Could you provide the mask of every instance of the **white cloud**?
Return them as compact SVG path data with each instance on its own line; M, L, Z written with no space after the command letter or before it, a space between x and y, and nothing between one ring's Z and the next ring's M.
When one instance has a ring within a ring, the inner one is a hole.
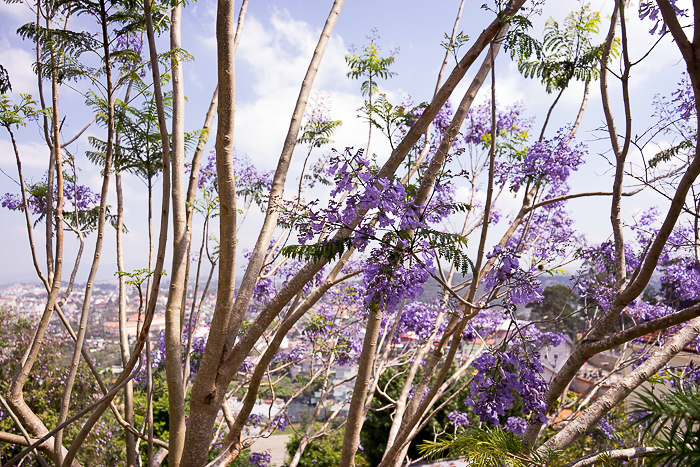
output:
M36 87L36 77L32 69L32 65L35 61L34 58L28 51L18 48L11 47L9 41L3 38L0 42L0 62L8 71L12 87L12 95L18 96L21 93L31 93L35 91Z
M20 155L23 168L45 169L47 165L49 157L49 152L45 143L39 142L18 142L18 150ZM13 173L16 162L14 149L10 141L5 139L0 139L0 166L7 170L9 166Z
M36 16L27 5L22 2L0 2L0 18L4 18L0 24L7 26L6 22L21 23L25 23L34 20Z

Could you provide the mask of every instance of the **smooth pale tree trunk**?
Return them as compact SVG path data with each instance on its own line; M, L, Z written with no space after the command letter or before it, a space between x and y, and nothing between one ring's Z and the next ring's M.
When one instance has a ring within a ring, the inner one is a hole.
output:
M216 417L233 374L227 371L224 377L220 374L220 366L232 348L259 275L268 245L276 227L279 213L276 204L283 195L284 185L311 88L332 30L344 0L335 1L306 74L295 108L271 188L269 208L236 297L232 310L228 300L233 300L233 277L235 249L235 192L232 170L223 159L219 167L219 156L228 158L228 152L232 151L234 100L233 85L235 43L233 2L220 0L217 13L217 33L219 73L219 127L217 131L217 165L222 215L220 224L222 229L232 221L233 230L224 235L223 229L219 237L232 243L228 252L232 257L229 264L224 265L224 252L221 248L219 271L219 293L205 352L192 390L190 419L197 418L197 423L189 422L185 450L189 465L203 464ZM231 210L231 215L224 220L221 176L228 177L228 172L223 171L231 170L231 180L224 189L231 187L231 203L225 208ZM229 93L227 107L222 107L225 92ZM231 283L230 291L224 292L221 285ZM232 365L236 372L241 363ZM229 85L227 89L223 88L224 81Z
M372 373L374 356L376 349L383 313L379 305L375 305L374 309L370 309L366 327L366 331L359 363L357 376L350 405L341 454L340 467L350 467L354 465L354 459L360 443L360 434L364 419L364 412L363 408Z
M216 385L214 368L213 380L205 381L202 377L202 371L212 373L211 353L214 346L220 356L225 335L214 333L214 329L227 330L231 308L233 304L235 287L236 223L236 198L233 162L233 144L235 105L235 50L234 46L235 32L235 13L233 0L218 0L216 21L218 78L218 119L215 149L220 209L220 224L219 267L217 297L211 328L200 370L193 386L190 409L190 415L187 428L182 459L182 466L202 466L206 462L213 425L208 423L206 410L212 411L213 393ZM214 419L220 406L220 402L214 409Z
M182 64L180 53L174 53L171 63L172 70L173 92L171 163L172 182L171 186L172 206L173 251L169 290L165 313L165 323L166 379L168 387L169 415L169 443L168 466L178 467L184 446L185 430L185 389L182 366L182 308L187 279L187 242L186 227L187 219L185 189L184 110L184 88ZM181 32L182 4L178 3L171 11L170 50L174 51L181 48Z
M114 86L112 81L110 52L108 40L107 19L107 14L104 0L100 0L100 6L102 29L102 38L106 76L107 104L107 142L104 167L97 227L97 236L92 264L87 278L76 342L69 372L65 385L57 425L63 423L67 417L70 400L76 377L87 328L87 323L90 309L93 286L100 263L104 236L107 202L113 159L114 137ZM55 435L55 448L58 453L62 444L62 430Z
M259 389L264 377L268 374L268 366L278 351L287 333L325 294L331 287L347 278L346 276L336 281L336 277L352 254L352 249L345 252L323 283L317 288L297 307L285 319L273 337L264 353L257 362L255 370L247 384L248 388L240 409L229 429L229 433L221 444L220 455L209 465L213 467L227 465L235 459L245 447L242 442L241 437L244 427L256 403Z
M211 126L217 111L219 91L218 84L214 92L206 115L205 120L195 153L192 160L190 179L187 194L187 216L186 220L187 244L187 270L186 277L189 277L192 223L194 213L193 204L196 198L201 162L208 138ZM243 0L239 13L237 27L234 38L234 54L240 42L241 37L249 0ZM186 351L186 359L183 379L186 388L190 374L190 356L193 328L190 326ZM194 295L196 296L198 281L196 281ZM234 269L232 278L235 284L235 271ZM181 316L184 321L184 304ZM205 294L208 287L208 282L205 288ZM212 265L212 274L214 266L216 265ZM189 321L192 322L192 316Z
M55 223L55 258L48 258L49 270L48 276L51 283L46 305L31 342L12 378L7 395L7 401L15 414L29 432L38 437L48 434L48 430L39 417L29 408L23 397L23 388L37 359L44 336L57 301L61 282L63 259L63 178L60 137L60 126L58 104L58 83L54 72L52 78L52 101L53 105L51 124L51 168L55 171L57 196L55 209L50 209L52 196L47 196L47 211L46 220L47 224ZM64 451L62 444L57 452L55 438L51 437L43 444L52 445L50 456L55 463L60 464ZM51 244L52 238L47 238L47 245ZM54 174L50 173L48 178L52 181ZM47 255L49 250L53 251L53 247L47 247ZM46 227L49 231L53 232L53 227Z
M116 394L113 390L119 388L130 378L146 342L155 311L165 257L168 234L170 179L170 152L159 69L156 65L152 68L154 93L160 134L161 138L163 163L163 175L162 179L163 187L159 240L155 268L152 276L153 280L146 307L142 328L139 334L129 362L113 384L109 396L103 398L80 430L67 453L64 462L73 462L78 450L102 415L107 406L113 399ZM158 63L155 41L155 36L151 13L150 0L144 0L144 13L149 46L149 53L152 64Z
M122 365L126 365L130 358L130 349L126 325L127 321L126 298L126 277L119 275L119 337ZM121 174L117 170L115 173L115 181L117 196L117 223L116 227L117 235L117 267L119 271L125 271L123 253L123 198ZM130 380L126 385L124 389L124 418L130 425L134 426L133 384ZM134 435L129 431L125 429L125 437L127 453L127 467L136 466L136 445Z
M127 321L126 298L126 276L119 274L119 306L118 310L119 330L119 340L122 362L123 366L127 364L130 358L130 349L126 325ZM117 197L116 247L118 271L125 272L123 244L124 209L121 173L115 165L115 185ZM134 426L133 382L129 380L124 389L124 418L129 425ZM127 467L137 467L137 455L136 440L133 433L125 429L126 455ZM129 102L133 82L129 82L123 102ZM115 136L116 146L120 146L121 136L118 132Z

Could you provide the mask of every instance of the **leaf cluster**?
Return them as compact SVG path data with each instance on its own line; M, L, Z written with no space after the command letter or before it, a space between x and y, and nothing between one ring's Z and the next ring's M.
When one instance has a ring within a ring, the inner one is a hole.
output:
M352 237L348 237L341 239L333 239L328 241L307 245L290 245L286 246L281 249L281 254L287 258L309 261L317 261L323 259L329 261L333 260L336 256L340 256L352 246Z
M8 128L13 125L22 126L26 126L26 121L37 117L41 115L47 115L50 110L40 110L36 108L37 102L28 94L20 94L20 104L14 104L10 101L9 97L5 95L0 95L0 125L4 126Z
M519 71L526 77L539 79L546 87L548 93L566 88L572 79L585 82L598 79L599 73L599 61L603 52L604 44L595 45L591 44L592 36L599 33L600 21L600 13L591 10L586 4L580 11L569 14L561 25L552 18L546 23L544 37L541 44L523 32L515 32L507 39L506 44L510 49L512 58L517 58ZM619 39L613 43L612 55L616 57L619 53Z
M335 130L342 125L342 121L338 120L329 121L315 120L310 120L302 128L302 135L297 139L297 144L308 144L312 147L318 148L326 144L333 142L330 138Z
M463 456L467 464L474 467L489 467L493 466L516 467L524 467L532 464L533 459L529 458L527 447L519 437L498 427L484 429L473 426L469 426L464 434L448 436L444 439L433 442L428 441L418 447L421 454L430 458Z
M654 388L646 388L638 393L633 414L638 417L638 423L645 427L643 434L651 438L651 444L659 447L660 451L649 459L650 465L667 467L679 465L690 466L700 466L700 389L694 385L688 385L681 383L678 389L666 391L659 391Z
M364 47L359 55L356 51L345 57L346 63L350 66L350 70L346 75L352 79L368 78L361 83L361 91L363 96L371 96L378 91L376 78L387 79L397 74L389 70L390 66L394 63L395 59L394 53L387 57L379 57L379 49L375 43L375 38L372 36L370 44Z
M680 142L680 143L669 148L658 152L649 160L648 164L650 168L654 168L663 162L669 162L672 158L683 154L684 151L695 149L696 139L696 134L690 139L686 139Z
M4 94L12 90L11 81L10 83L9 75L6 69L0 64L0 94Z

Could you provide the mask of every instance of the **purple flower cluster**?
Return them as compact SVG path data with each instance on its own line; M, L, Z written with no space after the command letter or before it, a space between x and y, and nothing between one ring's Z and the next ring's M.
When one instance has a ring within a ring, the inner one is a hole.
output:
M521 224L509 241L507 247L520 252L528 252L530 257L537 263L549 262L564 259L582 244L582 238L573 227L573 221L564 207L564 202L549 204L531 213L530 218ZM553 190L548 195L556 196L557 191Z
M442 310L438 302L426 302L414 301L405 305L404 309L399 318L399 322L396 330L395 341L399 341L402 334L409 333L415 333L416 337L421 341L427 340L435 328L436 320L439 314ZM446 321L442 322L440 332L446 327Z
M521 268L519 264L519 256L514 253L512 249L503 249L498 245L495 245L493 252L487 255L488 259L497 258L496 262L483 281L484 287L487 292L497 288L506 288L506 294L503 300L504 306L523 305L533 302L539 302L544 298L541 289L541 283L535 276L536 268L526 271Z
M490 101L474 108L470 109L465 120L466 127L463 131L464 139L464 143L477 145L484 144L490 144L492 127L492 114L491 103ZM531 125L530 121L522 118L523 108L522 103L516 103L515 105L502 109L496 108L496 132L497 136L504 136L516 132L526 131Z
M337 342L333 350L336 356L336 361L339 366L350 366L358 363L363 345L363 334L364 328L358 323L343 330L343 333L338 336Z
M275 266L270 264L265 267L263 273L271 273L274 267L274 274L258 280L255 285L253 295L254 301L249 308L249 312L256 313L260 305L264 306L275 296L280 287L284 287L301 269L305 263L296 260L288 259L283 264ZM305 284L302 293L307 294L316 286L322 282L325 268L322 268L316 275L313 280ZM271 239L268 249L270 255L277 242L277 239ZM244 258L249 259L252 253L250 250L244 250Z
M233 163L237 195L242 198L248 203L254 202L260 206L270 189L272 184L273 171L263 171L259 170L255 167L247 156L239 156L234 152L233 159ZM200 174L198 182L198 187L217 191L217 172L215 151L212 151L204 164L200 167Z
M251 452L248 459L248 463L255 467L269 467L271 463L271 454L267 452L259 453Z
M669 290L673 290L675 298L682 300L697 300L700 296L700 265L692 255L678 257L664 261L663 268L664 274L661 279L662 284Z
M595 436L599 433L602 435L603 439L612 440L615 432L615 428L604 415L597 424L595 428L598 429L588 433L589 436ZM598 431L598 433L595 432Z
M448 414L448 418L453 425L457 428L463 427L469 425L469 420L467 414L464 412L457 411L453 411Z
M531 361L522 356L515 348L504 352L500 351L486 352L477 358L472 365L477 371L474 377L466 403L474 408L475 413L480 417L481 421L500 426L500 417L504 415L507 410L513 407L516 396L520 397L523 403L522 412L527 419L540 423L546 422L546 403L544 397L548 385L540 376L543 370L539 360L534 356Z
M143 39L134 33L127 33L117 36L116 41L112 50L116 55L116 61L122 64L124 69L130 71L134 70L141 62L141 54L143 46Z
M679 84L678 83L679 89L672 93L673 101L676 105L675 111L680 118L684 120L695 120L696 109L694 92L692 88L692 84L687 74L684 74Z
M476 317L469 322L469 327L465 328L464 337L468 340L472 340L480 336L484 338L495 333L508 316L501 309L495 308L487 308L479 312Z
M100 195L92 191L89 187L81 185L76 185L72 183L65 183L63 192L64 198L64 212L72 214L76 209L80 212L83 213L92 209L100 203ZM27 201L33 215L41 215L46 213L46 198L47 186L45 181L27 186ZM23 203L21 195L10 193L5 193L1 198L0 205L5 208L12 210L19 211L23 210ZM53 189L54 208L58 192L56 185Z
M367 262L364 273L364 284L366 289L365 302L368 307L373 303L377 304L382 308L390 311L395 310L404 298L413 299L420 297L423 293L423 286L429 278L433 263L426 264L415 260L404 252L388 249L376 249Z
M581 251L581 257L584 261L584 267L575 278L579 292L580 297L596 301L604 311L610 308L614 295L615 271L615 250L613 241L606 241L595 247L588 248ZM627 272L631 274L639 264L639 258L635 253L630 245L625 245L625 260Z
M291 423L286 413L279 413L271 420L270 425L270 429L274 430L283 431L285 430L287 426Z
M522 348L525 352L537 353L544 347L556 347L563 343L565 339L563 334L561 333L542 331L534 326L528 326L514 333L513 346L520 349Z
M556 187L565 183L572 171L576 171L583 161L585 147L581 144L574 146L568 135L568 129L560 129L554 138L535 143L527 149L521 159L516 159L499 164L498 183L503 186L510 181L509 189L513 192L517 192L525 182L540 183L549 183Z
M668 30L664 22L659 8L656 2L652 0L648 0L644 1L641 1L639 7L639 19L648 19L655 22L654 27L649 32L650 34L654 35L661 24L661 27L658 32L659 36L665 34ZM676 6L678 0L670 0L671 5L674 10L676 15L682 17L688 17L688 9L682 9Z
M527 427L528 421L521 417L515 417L511 416L506 420L505 430L514 433L515 435L522 436L525 432Z
M23 207L23 201L21 196L17 194L9 193L5 193L0 199L0 206L1 206L10 210L21 210ZM37 214L36 211L32 213Z
M302 343L287 351L283 350L278 351L271 363L272 368L273 367L288 363L292 363L297 362L304 358L307 354L306 346Z
M263 420L263 416L259 414L250 414L247 421L253 428L257 428L259 425Z

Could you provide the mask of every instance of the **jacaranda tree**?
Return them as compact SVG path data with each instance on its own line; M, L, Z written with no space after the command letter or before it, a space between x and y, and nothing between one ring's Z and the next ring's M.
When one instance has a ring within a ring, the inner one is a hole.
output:
M0 122L15 151L17 187L2 197L2 206L22 216L37 277L47 292L44 310L35 322L14 320L9 312L1 311L0 443L3 465L17 465L27 457L42 465L269 465L270 455L256 451L256 440L293 428L288 466L312 465L324 451L341 467L367 464L362 452L363 429L373 435L371 462L382 467L406 465L430 455L464 455L475 465L592 465L597 462L677 455L675 441L649 413L624 418L625 402L646 383L681 382L669 399L647 397L649 410L682 401L700 382L697 366L672 363L675 357L700 345L700 235L697 149L700 79L700 12L675 0L641 1L638 10L619 0L599 11L573 1L568 16L546 20L543 33L533 28L534 17L548 14L545 2L496 0L483 7L491 18L473 38L458 29L463 9L474 7L462 0L451 34L445 34L445 53L433 94L392 102L390 89L397 52L383 52L377 31L345 57L348 78L361 81L359 118L369 131L351 147L333 147L344 122L334 119L328 96L313 94L314 83L345 0L334 0L306 70L274 171L261 170L255 156L235 152L235 53L244 33L248 1L218 0L216 11L217 84L201 127L185 130L185 71L193 58L182 47L182 17L193 8L185 2L37 0L29 5L36 18L17 31L35 50L36 96L0 97ZM86 340L94 288L106 235L116 235L120 371L110 377L93 358ZM674 43L678 62L686 65L674 92L656 97L652 124L642 127L634 117L634 70L663 42ZM496 67L510 58L524 78L536 80L554 99L542 119L531 118L526 102L501 102ZM599 96L604 122L594 130L596 151L605 152L610 187L590 192L573 181L573 173L594 162L594 150L582 142L582 121L592 95ZM50 154L43 179L33 183L23 174L18 127L38 127ZM598 244L585 239L567 202L578 197L605 211L613 235ZM64 135L62 97L79 93L94 117L77 135ZM612 349L616 358L609 371L581 395L569 389L586 362ZM148 219L129 219L121 181L134 175L145 183ZM148 257L133 266L124 246L129 222L148 222ZM101 167L101 186L82 186L76 161L85 158ZM627 32L636 22L647 22L656 43L646 51ZM625 201L652 192L660 202L623 217ZM560 103L580 82L584 88L577 111L565 116ZM138 297L137 337L128 339L127 297ZM76 323L62 311L72 293L84 295ZM547 350L567 344L571 351L555 366L544 361ZM290 407L303 398L311 415L303 424L290 414ZM80 248L71 268L64 252L73 232ZM151 332L159 299L165 316L165 331ZM542 278L569 275L569 283L544 289ZM267 417L254 410L261 397L275 402ZM0 66L0 91L9 92L12 77ZM89 127L89 151L73 145ZM91 261L87 278L77 277L82 257ZM297 158L303 167L297 181L290 170ZM44 253L33 238L44 229ZM159 182L161 209L152 210ZM238 241L245 237L253 247L243 251ZM210 298L215 302L212 313L202 312ZM107 205L112 192L116 195L116 209ZM216 136L207 158L209 132Z

